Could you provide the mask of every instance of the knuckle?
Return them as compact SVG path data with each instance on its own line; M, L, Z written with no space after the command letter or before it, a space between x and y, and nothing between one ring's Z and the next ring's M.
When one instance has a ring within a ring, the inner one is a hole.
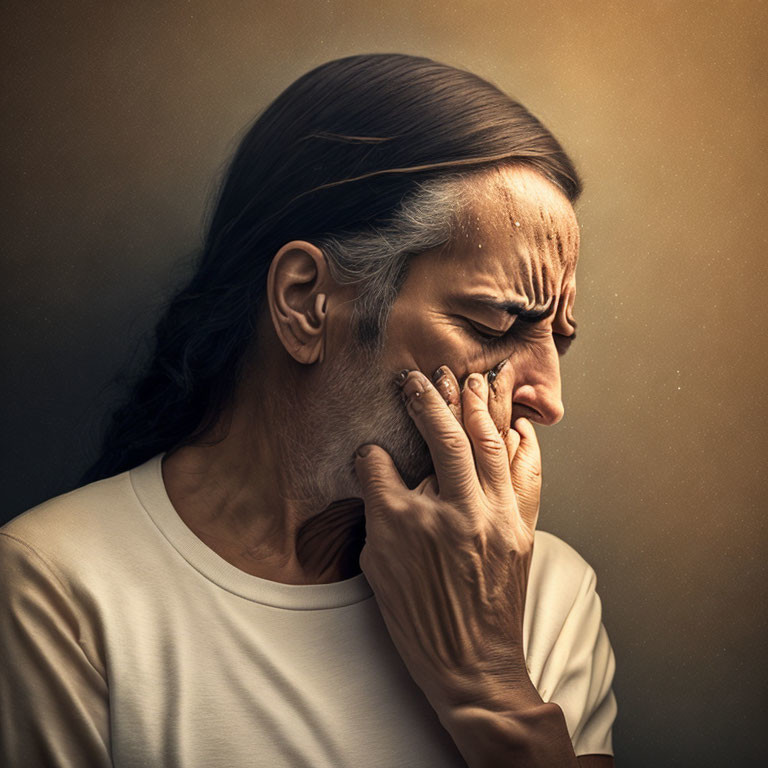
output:
M449 492L451 498L459 501L463 501L469 498L473 498L475 493L476 477L472 475L469 471L457 471L449 478L451 487L453 490Z
M482 510L473 505L469 505L462 509L458 522L459 526L467 537L485 539L486 533L486 524L485 515Z
M502 438L498 433L495 435L485 433L478 438L478 445L483 451L493 455L501 456L506 451L506 447Z
M441 519L432 511L422 510L421 513L414 517L414 523L418 528L421 534L433 539L440 539L443 525Z
M436 511L429 503L420 503L422 496L408 507L407 514L396 515L392 519L393 538L400 541L405 537L411 538L415 533L418 538L437 536L439 521Z
M372 506L378 508L389 508L393 502L391 489L385 482L376 482L369 485L367 489L366 496Z
M462 408L465 420L469 421L482 420L484 415L484 410L487 414L487 411L481 403L477 402L474 397L473 400L468 403L464 403Z
M441 444L447 452L458 454L466 451L469 446L468 440L466 434L453 431L451 431L438 437Z
M505 435L505 439L507 443L509 451L513 455L515 455L520 445L520 436L515 430L510 428L506 431Z
M531 479L541 479L542 475L542 468L540 462L531 462L527 465L526 470L528 474Z
M412 505L408 499L397 496L396 497L392 497L387 500L386 505L387 510L391 515L399 517L406 517L412 509Z

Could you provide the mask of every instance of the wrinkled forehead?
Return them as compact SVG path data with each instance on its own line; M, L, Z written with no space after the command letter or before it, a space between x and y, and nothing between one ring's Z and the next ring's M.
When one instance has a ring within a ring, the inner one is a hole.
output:
M562 190L534 169L523 167L502 167L493 169L474 180L465 216L458 233L459 239L465 242L491 238L495 247L503 247L518 260L539 261L553 273L563 274L575 271L579 250L579 227L573 207Z

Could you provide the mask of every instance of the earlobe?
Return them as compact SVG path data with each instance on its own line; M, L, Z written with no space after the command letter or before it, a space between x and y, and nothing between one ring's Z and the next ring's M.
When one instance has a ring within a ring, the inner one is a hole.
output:
M295 359L305 365L323 361L326 329L327 294L318 290L328 279L327 264L322 253L315 245L302 241L292 241L281 248L273 258L267 278L267 299L275 331L286 350Z

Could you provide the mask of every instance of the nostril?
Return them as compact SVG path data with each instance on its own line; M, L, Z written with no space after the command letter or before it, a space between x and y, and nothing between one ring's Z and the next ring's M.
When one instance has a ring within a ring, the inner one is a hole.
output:
M512 413L512 424L520 417L528 418L528 420L540 423L548 423L543 414L537 410L520 403L514 403Z
M559 392L559 388L536 386L529 384L524 384L515 391L513 402L513 417L522 416L543 425L553 425L558 423L564 415L564 406Z

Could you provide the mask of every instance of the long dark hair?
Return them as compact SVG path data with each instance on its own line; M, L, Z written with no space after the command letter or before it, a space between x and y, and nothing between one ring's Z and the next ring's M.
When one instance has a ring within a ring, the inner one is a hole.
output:
M153 349L148 361L131 386L127 398L110 416L99 457L80 479L83 484L125 471L164 451L195 441L209 430L231 400L262 306L268 269L275 252L290 239L315 240L383 223L420 181L439 175L509 163L532 166L557 185L573 203L581 192L581 183L573 164L552 134L527 110L488 81L468 72L425 58L399 54L357 55L330 61L306 73L284 90L254 122L239 145L224 180L196 269L186 285L170 300L155 328Z

